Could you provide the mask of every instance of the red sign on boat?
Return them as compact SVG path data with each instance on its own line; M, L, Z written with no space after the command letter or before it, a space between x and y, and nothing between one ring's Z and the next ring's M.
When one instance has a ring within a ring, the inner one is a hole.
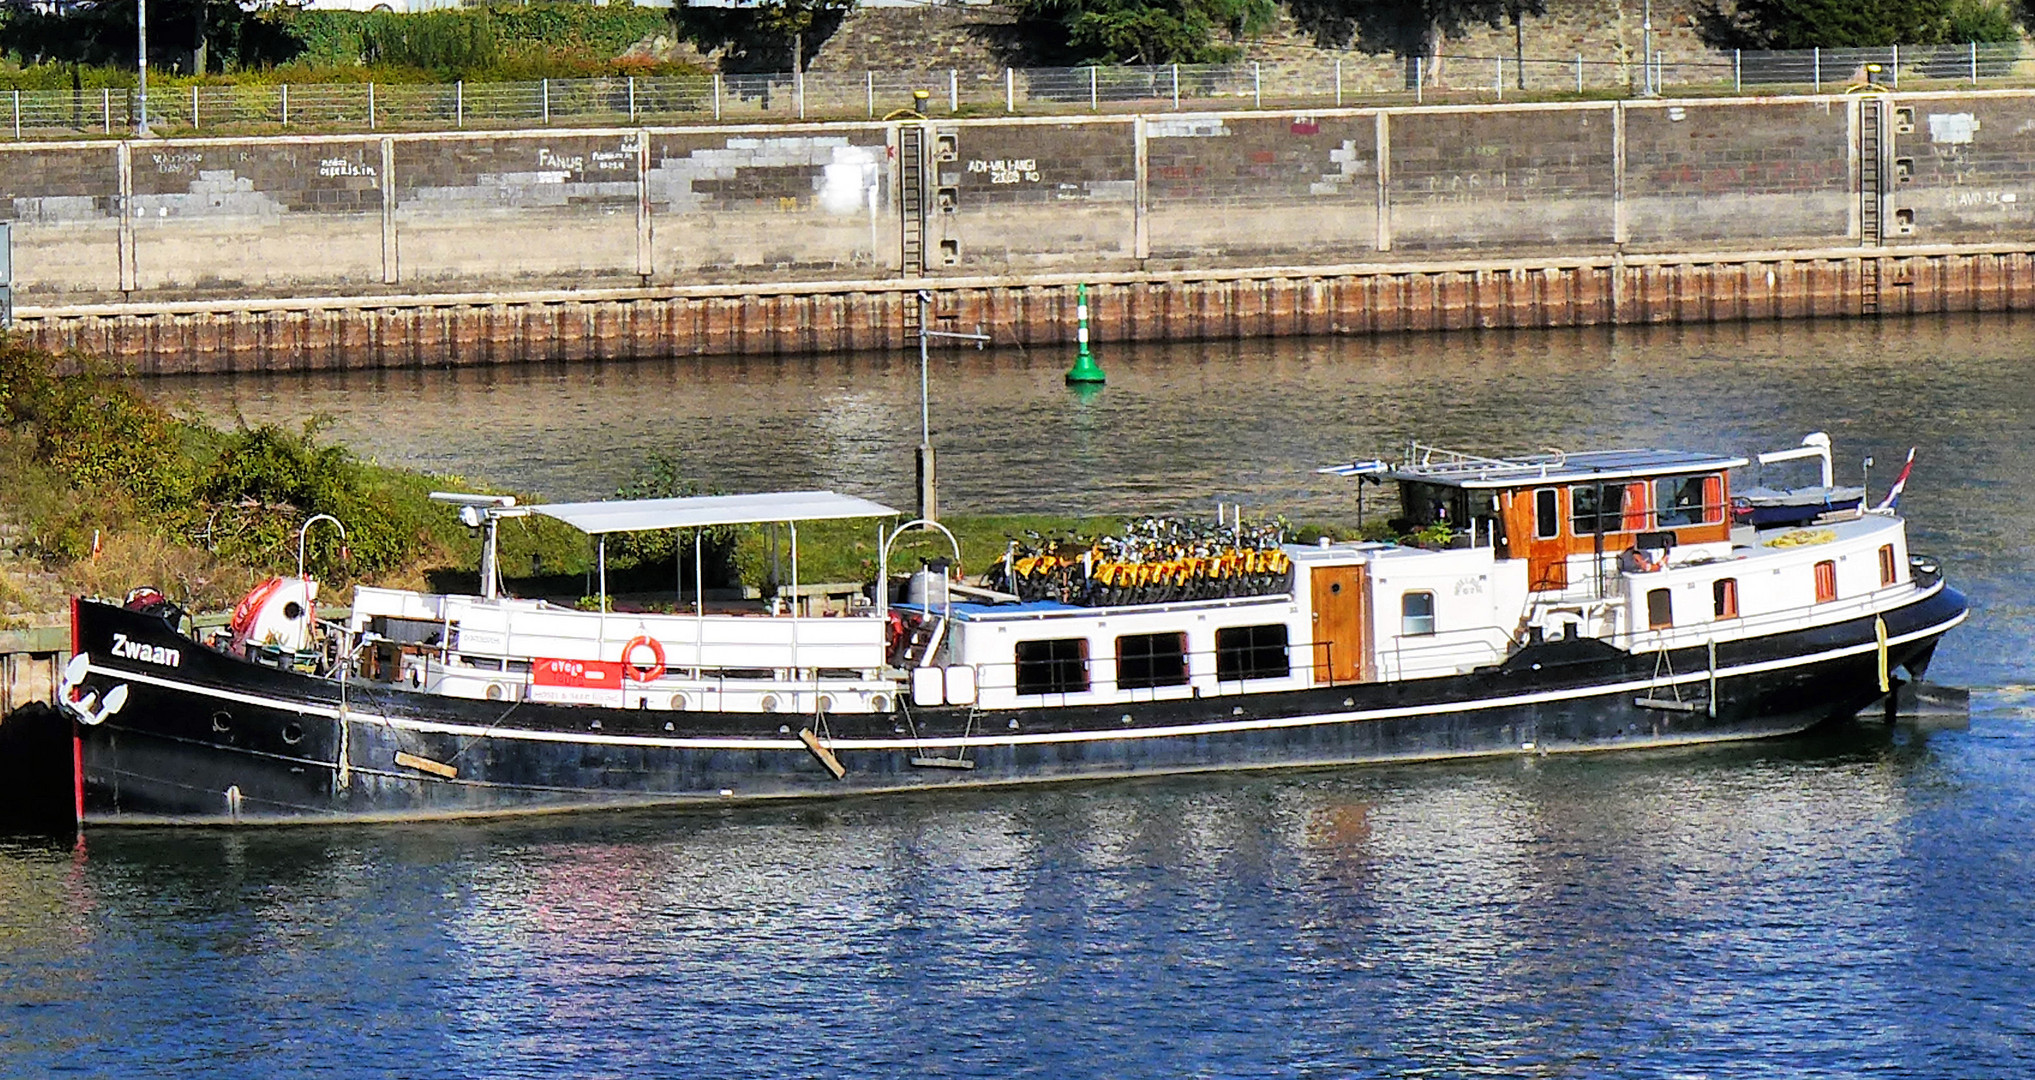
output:
M624 666L619 662L576 660L551 658L538 658L532 660L532 700L560 703L617 704L623 686Z

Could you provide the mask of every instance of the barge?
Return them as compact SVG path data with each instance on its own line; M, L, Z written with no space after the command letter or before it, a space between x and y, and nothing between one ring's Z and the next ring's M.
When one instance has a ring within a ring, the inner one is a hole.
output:
M1242 543L1240 521L1218 553L1172 551L1163 569L1100 549L1054 555L1058 587L1026 596L1015 550L990 582L968 585L933 567L894 581L887 558L902 516L884 505L827 491L522 506L507 497L444 495L486 537L477 596L358 587L344 622L317 618L315 581L280 577L242 605L223 640L201 641L158 596L74 602L74 654L59 697L74 722L77 816L93 824L382 820L803 798L1197 772L1656 747L1782 736L1859 713L1925 672L1941 638L1966 617L1966 602L1928 559L1910 553L1905 523L1890 507L1854 508L1775 530L1734 522L1731 477L1747 458L1651 449L1493 458L1414 445L1403 460L1324 469L1399 486L1403 542ZM616 533L774 523L790 526L793 589L743 611L693 601L665 611L611 611L604 572L593 611L505 594L498 581L495 528L505 518L533 514L561 520L601 540ZM795 587L798 521L873 518L884 560L867 592L824 600Z

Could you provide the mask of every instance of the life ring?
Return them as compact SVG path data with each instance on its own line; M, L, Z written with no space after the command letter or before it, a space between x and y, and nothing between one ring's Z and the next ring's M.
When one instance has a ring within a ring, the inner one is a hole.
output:
M638 635L626 644L621 655L625 673L636 681L646 683L655 681L665 675L665 652L660 642L646 635ZM652 664L640 665L631 659L639 647L648 647L653 657Z

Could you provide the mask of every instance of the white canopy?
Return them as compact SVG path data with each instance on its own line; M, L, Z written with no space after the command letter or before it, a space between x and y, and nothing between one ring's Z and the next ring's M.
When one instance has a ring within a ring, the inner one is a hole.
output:
M899 516L899 510L872 501L827 491L805 491L637 500L618 500L537 505L527 508L530 512L552 517L591 535L682 528L698 528L724 525Z

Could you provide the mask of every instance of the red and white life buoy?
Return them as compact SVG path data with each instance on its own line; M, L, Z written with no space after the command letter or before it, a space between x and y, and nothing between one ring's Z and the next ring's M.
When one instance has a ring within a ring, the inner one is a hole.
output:
M659 641L646 635L638 635L625 645L621 657L625 673L636 682L650 683L665 675L665 652ZM646 647L651 651L652 661L648 664L637 664L633 658L637 650Z

